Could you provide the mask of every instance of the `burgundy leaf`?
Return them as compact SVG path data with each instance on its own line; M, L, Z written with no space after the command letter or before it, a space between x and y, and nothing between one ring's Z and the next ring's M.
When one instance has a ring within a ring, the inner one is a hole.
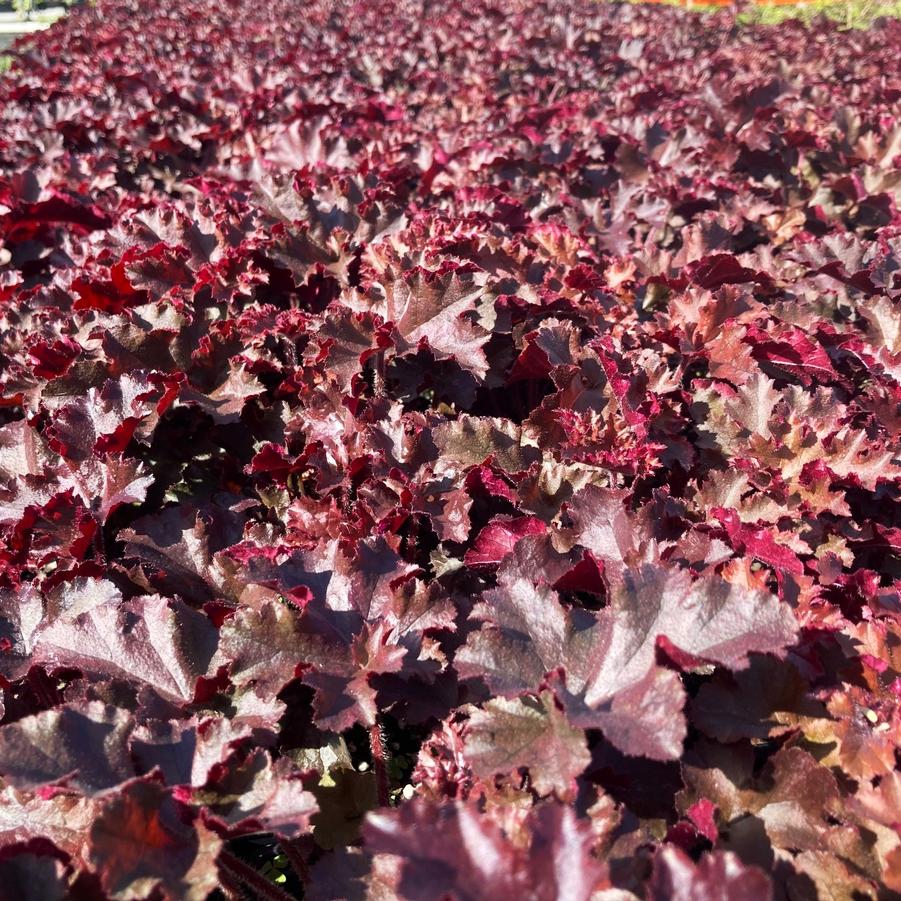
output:
M87 794L94 794L118 785L134 775L127 747L128 737L133 727L132 719L127 713L95 701L84 704L69 705L41 712L13 723L0 732L0 773L14 787L33 789L47 784L63 783Z
M99 872L104 889L116 899L139 898L157 890L165 899L187 899L201 901L218 885L218 875L214 864L221 842L201 825L195 826L186 823L182 805L158 783L149 778L132 781L102 804L91 826L86 851L87 860Z

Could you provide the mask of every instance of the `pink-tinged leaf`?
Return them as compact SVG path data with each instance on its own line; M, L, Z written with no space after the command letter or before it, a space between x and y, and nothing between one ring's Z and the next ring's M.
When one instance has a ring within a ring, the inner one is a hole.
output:
M810 385L815 382L830 382L838 377L828 355L821 345L796 328L787 329L778 335L772 335L757 328L749 328L746 339L753 349L754 358L759 362L771 364L777 369L796 378L805 385Z
M516 361L508 379L510 383L525 379L536 379L546 377L558 366L573 365L579 356L579 340L577 332L570 323L562 323L548 319L541 328L526 336L525 345Z
M48 470L54 464L54 456L38 431L23 420L7 423L0 428L0 476L5 480L28 476L38 476Z
M396 811L370 813L362 829L367 849L375 853L398 855L403 863L397 897L414 901L424 901L448 895L464 899L473 899L486 896L514 897L524 888L523 875L516 872L517 856L499 827L472 805L455 804L435 805L416 799Z
M157 768L168 786L187 785L199 787L205 784L214 768L221 766L232 754L260 737L261 733L239 718L214 717L198 722L173 720L169 721L152 720L139 726L132 732L129 743L130 752L139 769L139 774L148 773Z
M756 272L741 265L735 257L729 254L715 254L692 263L686 267L685 273L688 279L701 287L711 290L715 290L727 284L738 284L756 282L766 285L770 280L765 273Z
M464 563L469 566L489 566L499 564L507 555L511 553L520 539L528 535L543 534L546 530L546 525L536 517L526 517L513 518L498 517L482 529L464 556Z
M837 476L859 483L871 490L875 490L879 480L891 481L901 475L901 466L896 461L898 455L896 450L871 441L865 432L848 429L842 429L831 441L828 454L823 461L830 471Z
M294 676L297 669L314 661L321 662L329 658L329 647L323 643L316 643L302 633L298 613L286 605L271 600L258 609L242 608L222 626L218 649L209 669L214 673L222 664L228 664L231 680L239 687L251 685L257 693L263 696L274 696Z
M743 669L749 664L749 653L781 654L797 640L798 624L790 607L768 592L733 585L712 574L693 581L687 571L644 565L639 571L628 573L621 588L615 594L610 610L614 620L613 630L621 636L614 644L612 659L605 661L603 670L623 681L631 671L645 670L656 637L663 637L685 653L737 670ZM636 633L644 638L639 651L634 641Z
M152 300L160 300L174 288L193 286L194 276L186 262L190 252L184 248L171 248L161 242L142 253L135 248L130 249L123 260L123 272L132 288L147 292Z
M548 803L534 810L524 825L528 846L515 846L499 827L475 805L462 803L436 805L417 799L403 805L399 810L369 813L363 828L364 846L373 853L400 857L400 873L396 888L398 898L415 901L448 896L465 900L487 897L530 897L540 901L550 901L564 897L579 901L587 901L604 879L604 868L590 856L591 834L586 822L577 820L572 810Z
M219 552L240 541L243 536L246 505L229 496L221 496L221 503L205 505L176 505L167 507L155 514L142 517L118 534L119 540L124 541L126 557L140 562L146 573L128 572L146 590L157 590L199 602L221 597L236 599L242 587L235 580L236 566Z
M146 442L150 439L166 403L167 390L163 380L143 373L124 375L117 380L108 380L101 389L91 388L85 397L68 404L57 411L47 431L51 446L65 458L76 463L83 462L95 454L104 456L123 452L133 437Z
M144 596L123 603L117 592L97 596L96 587L110 584L88 581L64 595L65 609L47 625L41 628L35 640L34 657L44 663L75 668L89 674L104 673L147 685L165 697L181 702L189 702L193 699L198 679L205 674L216 647L216 632L208 618L177 600L170 601L158 596Z
M469 514L473 501L467 488L454 488L455 480L444 479L424 485L413 502L413 509L428 516L432 527L441 541L466 542L471 526Z
M375 724L377 715L376 692L372 683L373 676L397 673L403 669L409 647L391 639L391 631L386 623L380 623L375 626L365 623L346 649L334 649L328 662L320 663L314 672L304 673L304 681L316 689L314 705L317 724L322 728L340 732L359 722L371 727Z
M572 808L557 804L546 803L533 810L530 818L531 838L528 869L530 883L536 887L535 897L548 900L566 898L583 901L593 898L597 890L608 886L606 867L591 853L596 840L593 831L584 819L578 819Z
M607 740L624 753L656 760L674 760L680 756L688 730L682 711L687 696L677 673L660 668L652 668L638 681L620 688L609 698L589 707L580 696L571 696L565 685L557 685L557 692L567 710L571 722L584 728L600 728Z
M623 503L628 492L588 485L567 504L567 511L573 522L573 531L576 541L594 554L604 565L604 570L609 580L616 582L622 579L626 567L637 562L639 534Z
M490 459L505 471L511 473L521 472L540 457L537 448L524 442L521 427L505 419L476 417L466 415L441 425L433 431L432 437L445 460L461 467L478 466Z
M143 464L129 459L112 458L98 465L96 460L87 461L79 470L77 478L73 473L73 479L85 478L85 488L92 493L87 500L88 504L97 508L103 523L122 505L142 503L146 499L149 488L153 485L155 480Z
M759 901L767 901L773 897L772 884L764 872L757 867L744 865L735 853L718 851L710 852L702 856L698 863L693 862L684 852L675 847L669 846L659 851L655 859L649 897L655 901Z
M576 776L580 775L590 761L586 740L582 730L571 726L550 692L543 692L537 696L525 696L510 700L499 698L487 702L481 710L474 710L469 719L466 735L465 754L476 775L488 780L497 773L512 774L520 767L528 768L532 786L541 796L554 792L561 798L574 798Z
M716 843L719 834L715 819L716 813L716 805L706 799L701 799L685 811L688 818L703 836L712 843Z
M711 513L717 517L723 525L726 536L736 552L755 558L777 569L798 575L803 573L803 564L791 549L777 542L770 529L757 527L741 522L737 512L733 509L715 508L711 508Z
M97 811L99 802L92 798L86 798L74 793L63 792L29 793L7 786L0 793L0 840L5 845L37 839L49 839L58 849L71 856L78 856L83 848L85 835Z
M657 642L664 640L691 657L715 662L737 670L746 667L749 652L781 653L796 640L797 625L791 610L774 596L733 586L713 575L695 581L684 571L646 565L636 572L628 571L607 607L594 616L584 611L565 611L551 590L523 577L521 563L514 554L499 571L498 585L473 612L487 623L456 653L455 664L461 675L482 677L493 691L510 697L537 689L547 674L562 670L552 683L575 725L609 729L609 738L625 752L663 759L677 758L686 729L681 713L685 695L675 674L655 668Z
M731 418L750 434L758 435L765 439L770 437L774 409L780 400L782 395L774 389L774 382L762 373L756 373L743 384L738 391L736 397L725 402L725 408Z
M478 377L484 377L489 366L483 348L491 334L473 321L476 300L482 295L484 289L477 275L465 269L450 268L439 273L415 268L401 280L394 282L388 286L385 318L392 320L402 340L400 351L414 351L423 342L431 348L437 359L451 358Z
M292 838L309 831L311 818L316 814L318 807L313 794L305 790L297 772L293 772L285 757L273 764L265 750L255 750L241 764L231 761L208 787L195 793L194 800L207 808L213 821L228 828L232 834L263 831L271 832L285 838Z
M17 592L5 591L0 593L0 672L8 681L23 677L30 666L35 634L43 619L44 611L44 601L39 592L32 586L25 586Z
M261 395L265 390L263 385L242 367L229 368L226 380L207 393L191 387L183 388L179 395L179 404L193 404L206 413L218 424L225 424L238 422L247 399Z

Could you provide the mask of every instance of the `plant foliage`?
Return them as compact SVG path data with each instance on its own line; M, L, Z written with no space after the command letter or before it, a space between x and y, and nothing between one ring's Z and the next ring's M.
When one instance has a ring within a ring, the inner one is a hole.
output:
M21 898L201 899L219 897L624 899L886 898L901 890L901 212L901 93L895 78L901 24L891 20L838 38L834 24L736 29L734 17L569 0L258 3L196 0L173 9L129 0L99 0L22 45L0 87L0 740L0 880ZM279 855L260 868L249 838L264 836Z

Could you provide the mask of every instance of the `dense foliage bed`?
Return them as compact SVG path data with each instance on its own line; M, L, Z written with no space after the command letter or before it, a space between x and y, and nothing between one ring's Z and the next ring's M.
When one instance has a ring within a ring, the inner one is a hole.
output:
M172 5L102 0L28 42L0 86L0 662L5 710L0 729L0 886L18 899L269 897L411 899L870 898L901 891L901 596L901 215L900 24L839 36L831 24L738 30L730 17L580 2L189 2Z

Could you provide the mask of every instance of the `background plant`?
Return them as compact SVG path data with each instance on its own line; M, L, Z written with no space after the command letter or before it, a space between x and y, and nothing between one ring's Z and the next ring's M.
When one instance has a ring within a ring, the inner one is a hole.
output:
M898 810L901 321L901 128L894 72L901 24L844 32L831 22L738 27L735 16L585 3L308 3L190 3L172 11L120 0L82 8L20 48L0 90L0 671L0 878L23 898L390 897L885 897L901 888Z

